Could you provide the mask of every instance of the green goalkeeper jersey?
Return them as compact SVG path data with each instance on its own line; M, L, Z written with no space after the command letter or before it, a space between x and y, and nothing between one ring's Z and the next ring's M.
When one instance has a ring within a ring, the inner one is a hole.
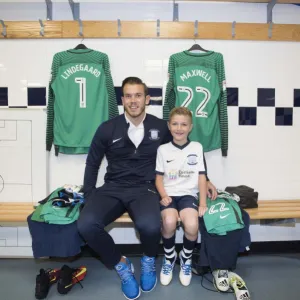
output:
M189 136L190 140L197 141L201 143L205 152L221 148L223 156L227 156L228 144L228 129L227 106L227 98L224 63L222 54L216 52L194 53L186 51L171 55L169 62L169 80L167 85L163 110L163 118L168 121L169 115L172 108L180 106L185 106L192 112L193 118L193 129Z
M50 151L53 143L57 152L68 154L75 154L88 153L91 141L99 125L103 122L118 115L118 110L112 77L111 76L108 55L91 49L73 49L57 53L53 56L52 70L52 76L49 87L47 114L46 150Z

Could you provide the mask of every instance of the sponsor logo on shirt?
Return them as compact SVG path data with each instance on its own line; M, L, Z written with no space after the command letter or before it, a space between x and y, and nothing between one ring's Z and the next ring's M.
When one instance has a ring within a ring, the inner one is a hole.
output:
M193 171L189 171L179 170L177 173L177 170L171 170L168 172L168 176L169 180L174 180L178 178L188 178L192 176L195 172Z
M192 177L190 176L196 172L193 171L183 171L179 170L179 177L182 178L187 178Z
M177 179L177 171L175 170L171 170L168 172L168 176L169 180L173 180Z

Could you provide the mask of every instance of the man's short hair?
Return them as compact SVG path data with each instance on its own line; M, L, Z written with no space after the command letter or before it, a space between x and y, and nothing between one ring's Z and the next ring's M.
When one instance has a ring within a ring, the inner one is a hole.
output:
M146 85L140 78L136 77L128 77L124 79L122 83L122 92L124 97L124 86L127 84L135 85L133 84L143 85L144 89L145 96L149 95L148 94L148 87Z
M188 116L190 118L191 124L192 122L192 114L190 110L188 108L184 107L176 107L172 109L169 115L169 121L171 120L174 115L179 115Z

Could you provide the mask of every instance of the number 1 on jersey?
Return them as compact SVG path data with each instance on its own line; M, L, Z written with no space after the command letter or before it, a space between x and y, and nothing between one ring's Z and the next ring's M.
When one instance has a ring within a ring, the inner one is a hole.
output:
M75 82L79 84L79 94L80 108L86 108L86 78L76 77L75 80Z

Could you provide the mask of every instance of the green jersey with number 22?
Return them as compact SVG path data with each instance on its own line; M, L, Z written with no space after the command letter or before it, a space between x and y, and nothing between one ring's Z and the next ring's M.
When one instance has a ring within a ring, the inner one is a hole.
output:
M221 148L223 156L227 156L228 142L227 99L223 58L222 54L210 51L205 53L193 53L186 51L171 55L169 62L169 80L167 86L163 113L164 119L168 119L171 109L180 106L185 106L192 112L193 118L193 129L189 136L192 141L197 141L201 143L205 152Z

